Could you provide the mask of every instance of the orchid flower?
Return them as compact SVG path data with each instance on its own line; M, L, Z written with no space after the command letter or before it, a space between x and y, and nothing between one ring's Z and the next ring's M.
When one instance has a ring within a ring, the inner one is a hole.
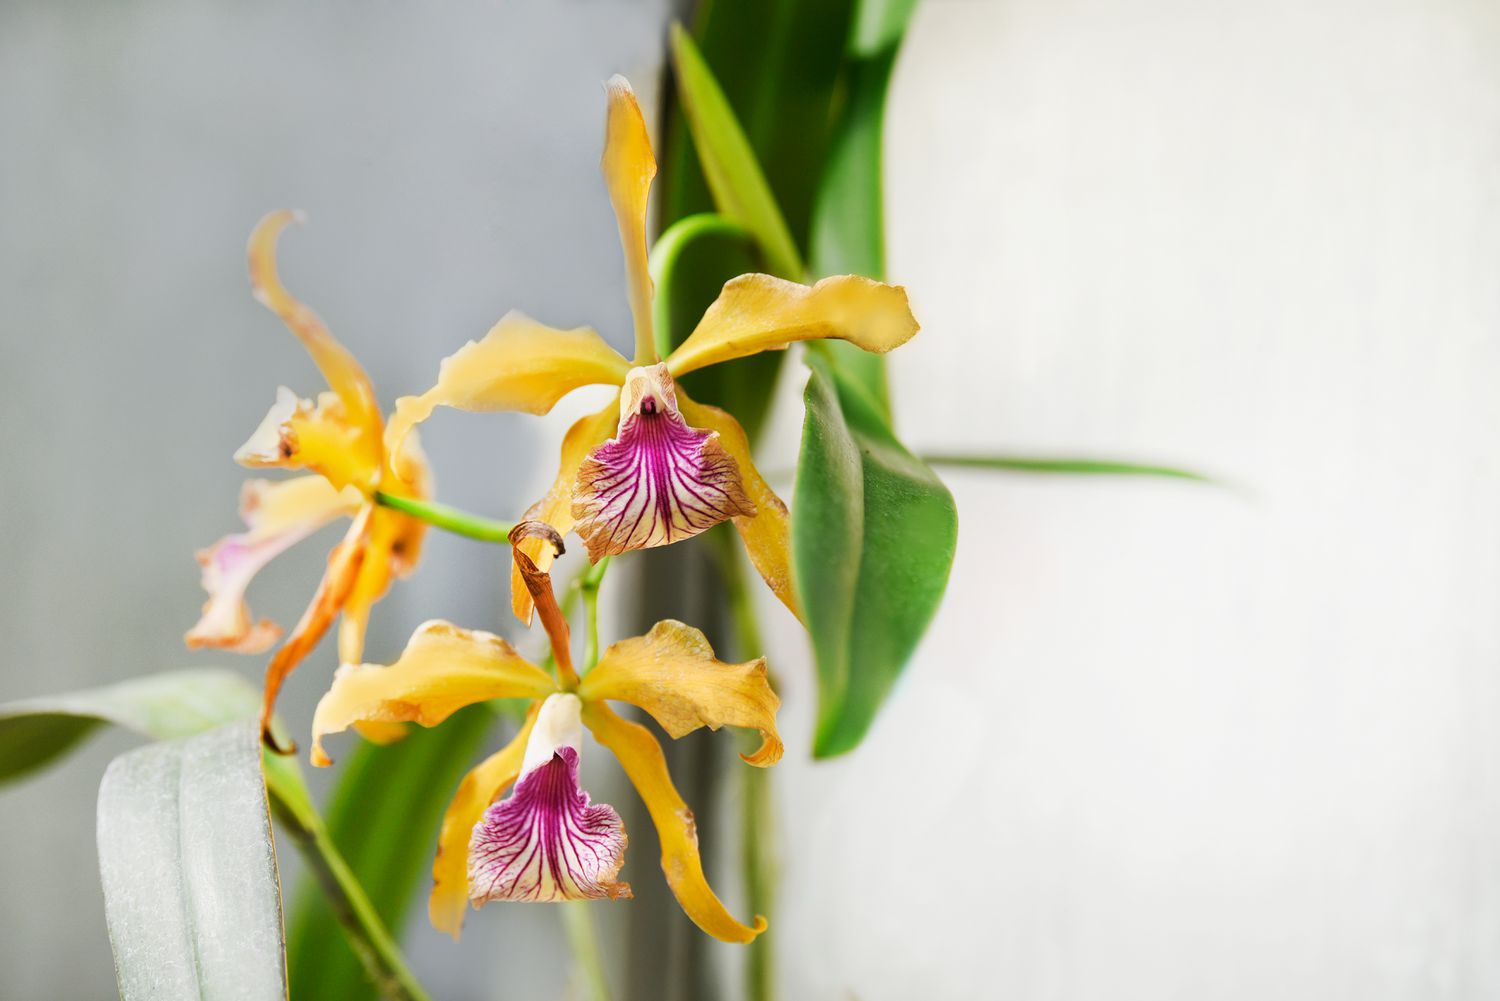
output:
M838 338L873 352L887 352L918 331L904 289L856 276L829 277L810 287L763 274L747 274L729 281L691 334L664 361L657 357L652 326L653 285L648 270L645 211L656 166L644 119L630 85L618 75L607 83L608 111L602 169L620 231L636 340L636 358L629 362L590 328L555 330L514 311L506 315L479 342L471 342L442 362L437 384L421 396L399 399L385 437L399 473L407 475L403 446L407 433L441 405L471 411L515 410L545 415L563 396L585 385L604 384L622 388L605 408L574 423L562 442L560 468L549 492L524 515L583 538L590 560L681 540L732 519L755 567L783 604L798 613L791 574L788 511L753 464L746 432L728 412L694 402L674 384L675 378L704 367L812 339ZM512 597L515 614L529 623L532 600L513 573ZM552 556L533 539L526 553L545 571Z
M344 665L314 713L312 760L315 765L329 765L322 739L355 724L412 722L433 727L467 705L498 698L531 699L526 720L513 741L467 773L445 815L439 837L429 909L433 925L457 938L468 900L476 908L497 900L540 902L630 896L630 886L617 880L628 841L620 817L611 806L593 803L578 782L583 728L616 756L647 807L662 844L661 864L670 886L688 916L707 933L727 942L749 942L767 927L763 917L743 925L727 911L704 878L693 816L672 783L660 744L646 727L623 719L607 703L623 701L645 710L674 739L707 725L758 729L763 743L743 760L762 768L776 763L784 750L774 722L780 702L768 683L764 658L736 665L718 661L702 632L676 621L658 622L647 635L616 642L581 679L571 659L568 625L558 606L549 577L525 552L521 542L537 541L557 556L563 539L543 522L522 522L511 535L513 561L549 635L557 676L526 660L503 638L433 620L420 626L397 661L389 666Z
M369 377L352 354L332 336L316 314L289 294L279 281L275 248L281 231L299 216L283 210L266 216L252 232L248 253L254 297L278 315L307 349L331 388L312 402L283 387L261 425L233 457L249 468L308 469L310 474L280 481L250 480L241 493L240 512L248 531L227 536L197 555L208 600L200 619L184 637L189 648L213 647L251 654L266 651L282 634L270 619L254 620L244 595L255 574L281 552L342 516L353 518L348 531L331 552L326 571L304 615L268 664L261 727L266 732L280 685L342 613L338 642L341 662L360 663L370 608L385 594L394 578L408 576L418 559L426 523L373 502L377 488L404 497L425 498L430 492L430 476L425 458L415 443L407 447L400 478L389 468L384 447L384 424ZM376 740L399 736L399 728L372 726L361 731Z

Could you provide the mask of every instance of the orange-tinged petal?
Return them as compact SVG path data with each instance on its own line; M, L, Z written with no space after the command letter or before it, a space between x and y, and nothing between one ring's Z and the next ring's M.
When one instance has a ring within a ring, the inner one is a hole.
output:
M363 498L354 490L339 491L320 476L305 476L275 483L263 480L247 481L241 494L240 511L249 531L227 536L196 556L203 569L202 584L209 596L200 619L184 637L189 648L221 648L243 653L257 653L269 648L279 637L282 630L266 618L256 623L245 600L245 591L256 573L277 555L340 516L357 512Z
M581 717L596 739L616 755L649 811L662 847L662 867L670 887L686 914L705 932L725 942L748 943L767 928L767 920L757 915L753 926L744 925L730 915L708 884L702 868L694 817L673 785L660 745L645 727L622 719L602 702L585 703Z
M618 422L618 395L602 409L575 422L564 437L561 448L558 473L547 493L524 513L523 521L543 521L553 527L560 536L565 536L574 526L572 510L575 483L580 465L591 451L614 433ZM520 620L529 625L532 619L533 603L519 569L513 566L511 588L513 611ZM543 539L526 539L519 547L543 573L548 571L555 557L553 550Z
M548 635L554 661L561 681L570 689L576 687L579 679L572 661L569 623L558 605L549 573L541 570L521 546L525 541L540 541L554 559L563 552L562 537L546 522L522 521L511 530L508 537L512 547L513 570L519 574Z
M646 219L650 187L656 172L656 165L646 124L633 91L625 77L616 75L607 82L608 107L605 145L601 167L616 216L626 265L628 293L636 334L636 364L656 361L652 322L653 285L649 274L646 234Z
M430 621L419 627L396 662L388 667L368 664L340 666L331 689L321 699L314 714L312 763L322 767L330 763L320 743L325 736L342 731L357 721L400 722L412 721L426 727L435 726L462 707L495 698L542 697L556 690L556 682L544 671L522 658L504 639L487 632L466 630L443 621Z
M577 694L586 701L613 700L632 703L649 713L672 738L679 738L705 725L714 730L725 725L759 730L763 743L755 753L741 756L751 764L764 767L777 763L784 749L777 732L775 717L781 702L768 682L765 658L739 664L720 662L702 632L678 621L668 620L657 623L646 636L627 639L611 645L583 680Z
M429 918L438 930L458 939L469 898L467 851L473 830L490 804L500 797L515 780L520 771L527 743L541 705L540 701L533 704L519 733L503 748L472 769L463 779L443 818L433 868L434 885L429 900Z
M352 485L365 492L373 489L380 474L379 437L371 437L349 421L343 401L336 393L324 392L315 403L299 398L289 389L280 387L276 401L254 433L234 454L235 461L250 468L313 469L337 487Z
M748 437L733 416L719 408L698 404L679 392L681 411L692 426L719 431L722 448L738 463L745 492L755 506L756 514L732 519L751 561L766 583L787 608L800 619L800 607L794 591L791 566L790 521L786 506L769 486L752 461Z
M811 287L763 274L747 274L730 280L694 330L666 361L675 377L709 365L770 350L783 349L797 340L840 338L871 352L884 353L908 341L920 328L911 313L905 289L857 276L838 276L823 279Z
M400 398L386 431L386 448L403 480L413 479L402 447L410 430L427 419L438 405L474 412L513 410L545 415L566 393L590 384L621 385L630 364L589 327L564 331L549 327L513 311L501 319L480 341L471 341L441 363L437 384L421 396Z
M333 337L317 314L290 295L281 283L277 270L276 247L279 236L288 224L302 219L299 213L284 210L268 214L255 228L249 241L248 254L251 280L255 298L278 315L309 352L331 388L343 402L347 419L373 442L379 439L382 423L379 407L368 376L353 355Z
M339 633L339 658L342 665L362 662L365 636L371 607L385 595L394 579L409 575L414 567L428 523L390 508L376 507L372 513L367 552L353 587L343 607Z
M353 587L364 558L373 506L367 504L357 514L344 539L331 551L325 573L311 602L291 634L273 656L266 670L260 725L263 738L274 745L270 730L276 699L285 680L322 638L345 603Z

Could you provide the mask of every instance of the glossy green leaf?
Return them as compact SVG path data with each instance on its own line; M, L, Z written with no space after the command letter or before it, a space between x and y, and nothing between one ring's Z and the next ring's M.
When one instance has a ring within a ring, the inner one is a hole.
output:
M896 59L916 0L865 0L858 5L855 26L851 33L843 102L839 110L812 218L809 258L813 275L856 274L883 280L886 276L884 229L883 144L887 94ZM839 342L830 348L841 370L864 386L889 421L890 407L885 358Z
M170 739L195 734L254 713L259 707L259 694L245 679L230 670L205 668L165 672L94 689L21 700L0 705L0 784L18 779L59 759L102 724L112 723L154 739Z
M1197 472L1177 467L1087 458L1059 458L965 455L934 455L922 457L929 465L938 466L1049 474L1140 476L1174 478L1206 483L1216 482L1210 478Z
M937 476L894 437L877 405L861 385L841 372L820 350L807 353L812 373L805 392L806 413L793 508L792 535L794 572L814 650L819 683L819 709L813 753L820 758L847 752L859 744L935 613L946 586L956 546L957 516L953 498Z
M454 715L437 728L414 727L404 740L385 746L352 741L342 755L334 752L340 773L324 812L328 836L347 862L384 924L399 935L419 889L430 873L441 816L464 774L481 758L485 740L494 728L495 716L487 706L473 706ZM291 910L288 952L291 981L296 997L355 1000L377 996L361 962L350 947L314 877L308 876L299 883Z
M188 738L158 743L122 755L109 766L100 788L97 830L105 909L122 1001L274 1001L287 997L278 875L261 764L261 742L253 717Z
M751 147L724 94L690 35L678 24L671 30L671 52L679 96L703 171L720 213L753 235L772 273L799 281L805 271L800 254Z

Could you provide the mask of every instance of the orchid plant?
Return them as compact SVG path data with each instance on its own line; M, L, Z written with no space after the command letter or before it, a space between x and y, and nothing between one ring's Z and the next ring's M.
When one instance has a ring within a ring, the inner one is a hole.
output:
M441 362L435 384L384 414L366 369L280 281L276 245L297 212L273 211L252 230L248 251L251 289L307 349L328 387L311 399L281 387L268 414L233 458L250 469L296 471L290 479L247 481L239 501L245 527L197 554L207 602L185 638L188 648L270 656L258 692L230 671L179 671L85 692L0 706L0 782L58 757L101 720L163 742L120 757L105 776L100 799L101 872L122 997L176 1000L232 984L242 997L277 997L305 982L313 996L426 999L392 933L431 854L430 923L457 939L469 905L630 899L625 818L583 790L584 731L618 761L656 831L663 874L682 911L708 938L749 946L745 993L755 1001L772 997L766 770L783 758L776 694L736 555L723 572L735 605L734 662L719 659L702 630L671 618L601 649L597 609L605 572L617 558L735 530L751 566L808 635L818 677L816 757L858 747L941 601L957 539L954 500L927 462L907 450L895 433L882 358L919 332L905 288L885 282L878 165L884 95L913 0L723 2L706 8L694 36L672 29L678 115L669 118L667 189L655 198L663 231L653 247L648 232L657 162L645 116L624 77L607 81L602 169L623 251L635 351L628 359L591 328L555 329L514 311ZM604 407L577 420L562 438L552 487L512 523L440 505L416 429L438 408L545 414L575 390L597 384L616 389ZM510 623L424 622L389 664L365 662L365 637L374 605L416 566L431 527L509 547L512 613L527 628L539 617L551 652L537 664L496 633ZM636 710L674 741L701 729L742 728L759 741L744 753L744 921L710 887L693 814L674 783L662 743ZM286 677L313 654L339 621L329 686L315 708L307 753L314 767L333 765L326 741L349 729L358 734L327 821L312 801L275 708ZM786 348L806 342L806 417L790 507L754 463L756 436ZM291 632L251 613L246 595L257 573L285 550L344 517L350 522ZM311 870L288 942L265 802ZM960 455L941 461L1000 469L1190 475L1163 466ZM768 100L792 86L762 65L798 66L798 100L786 115L759 115L748 133L733 110L763 76ZM588 913L565 906L564 920L594 1001L611 996ZM591 565L560 597L551 573L573 534ZM499 719L515 727L504 746L473 764L474 747ZM374 836L396 838L394 855L419 867L350 851ZM575 658L570 620L575 599L585 602L585 652ZM683 262L716 279L707 295L693 296ZM667 603L683 595L651 577ZM766 56L802 44L799 60Z

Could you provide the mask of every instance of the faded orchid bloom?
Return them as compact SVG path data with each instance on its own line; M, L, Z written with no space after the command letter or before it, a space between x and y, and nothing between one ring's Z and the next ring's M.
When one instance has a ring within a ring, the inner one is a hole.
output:
M360 663L370 608L385 594L394 578L407 576L416 566L426 525L422 521L373 503L375 489L418 500L430 494L430 470L415 441L403 458L403 475L398 477L386 462L383 422L369 377L351 353L332 336L316 314L289 294L281 284L276 267L276 244L282 230L299 216L281 210L265 217L252 232L248 252L253 295L281 318L307 349L331 388L313 402L282 386L270 411L249 440L234 454L237 462L251 468L308 469L310 474L280 481L250 480L242 492L240 510L248 531L227 536L198 555L208 599L199 622L184 636L189 648L218 648L253 654L265 651L281 637L281 629L268 619L254 620L244 596L252 579L272 558L341 516L353 518L348 532L330 554L327 570L304 615L268 664L261 727L266 733L280 685L343 613L338 640L341 662ZM394 739L402 728L371 726L360 731L375 740Z
M506 315L479 342L471 342L442 362L437 384L422 396L399 399L385 437L398 469L405 476L404 437L439 405L471 411L517 410L543 415L572 390L595 383L622 387L620 394L602 410L575 423L563 439L559 471L548 493L527 511L526 518L547 522L562 534L576 530L593 561L622 552L678 542L729 519L735 523L752 563L781 601L798 613L791 575L788 510L754 466L745 432L728 412L692 401L673 379L713 364L790 346L793 341L838 338L873 352L887 352L908 340L918 329L903 289L856 276L829 277L810 287L762 274L748 274L729 281L688 338L662 362L657 357L652 326L653 287L647 267L646 214L649 191L656 167L644 119L628 82L618 76L609 81L607 127L602 169L616 215L624 253L637 348L633 364L614 350L592 329L555 330L514 311ZM529 623L531 599L513 573L512 596L515 613ZM527 552L545 570L552 557L534 540Z
M780 702L768 683L764 658L737 665L718 661L702 633L677 621L660 621L647 635L616 642L581 679L570 655L568 625L556 602L549 577L523 550L522 542L540 541L554 557L561 551L562 538L545 523L522 522L512 534L513 559L549 636L557 677L524 659L503 638L434 620L420 626L397 661L389 666L344 665L314 713L312 763L328 765L323 738L360 723L438 725L463 706L496 698L533 699L520 733L506 746L467 773L445 815L439 836L429 913L435 927L457 938L468 901L476 908L493 901L549 901L630 897L630 886L617 880L628 839L616 810L591 801L578 782L583 728L616 755L649 811L662 845L661 868L685 912L707 933L727 942L749 942L767 927L763 917L743 925L727 911L704 878L693 816L672 783L661 747L647 727L625 720L609 707L610 700L631 703L651 715L671 737L726 725L758 730L763 743L744 760L762 768L776 763L784 750L774 722Z

